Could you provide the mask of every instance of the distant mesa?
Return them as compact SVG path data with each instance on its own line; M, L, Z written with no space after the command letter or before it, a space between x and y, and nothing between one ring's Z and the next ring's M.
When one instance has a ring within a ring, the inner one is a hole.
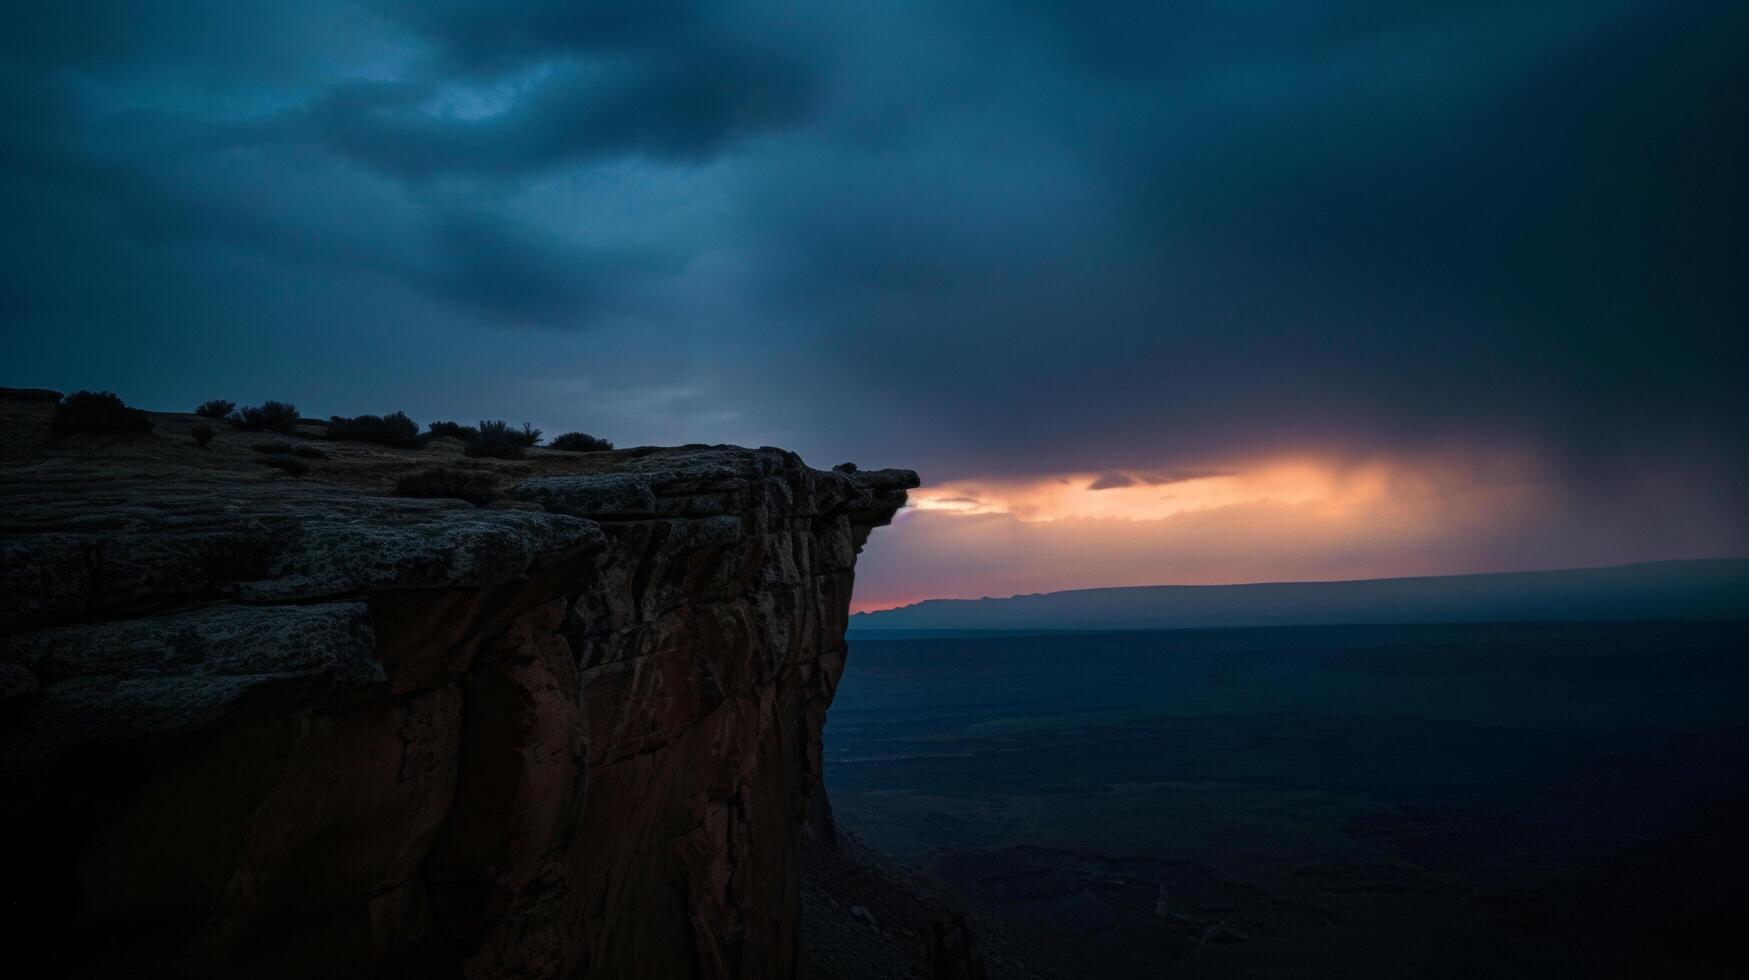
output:
M1702 620L1749 619L1749 559L1650 562L1599 568L1347 581L1201 586L1148 586L1078 590L1000 598L930 600L894 609L851 616L852 630L929 629L1137 629L1428 623Z

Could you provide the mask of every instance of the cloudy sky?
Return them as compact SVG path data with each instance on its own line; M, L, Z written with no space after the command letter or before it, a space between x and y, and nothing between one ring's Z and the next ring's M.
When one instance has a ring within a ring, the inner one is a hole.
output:
M1179 3L568 3L70 0L10 11L0 42L0 384L113 388L138 405L177 410L209 397L292 399L310 415L404 409L419 419L501 417L637 443L726 442L793 447L815 464L908 465L924 474L920 503L869 549L858 603L1146 582L1227 581L1501 569L1749 553L1748 247L1749 11L1742 3L1208 0Z

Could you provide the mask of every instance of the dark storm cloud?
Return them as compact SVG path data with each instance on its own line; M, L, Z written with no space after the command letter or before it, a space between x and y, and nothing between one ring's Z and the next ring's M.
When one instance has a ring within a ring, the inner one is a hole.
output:
M202 242L334 280L370 273L492 321L572 329L618 311L639 288L682 267L692 243L663 241L641 228L623 236L544 218L549 209L515 200L515 181L575 165L641 157L701 164L750 135L793 124L804 115L819 83L802 58L733 36L682 5L591 6L587 15L562 5L494 6L484 21L477 6L316 4L290 16L284 7L225 4L156 5L118 0L89 0L19 15L0 47L2 188L20 219L3 244L15 270L127 243L159 251ZM7 278L0 304L47 318L92 313L89 297L68 305L63 290L91 273L120 283L145 269L62 266ZM223 289L234 284L212 267L187 269L188 284ZM413 187L447 175L478 178L472 187ZM129 316L118 287L114 316Z
M0 55L10 64L28 65L45 72L123 68L160 70L189 77L264 78L299 78L329 57L346 59L360 52L341 29L355 25L348 3L314 0L296 4L239 3L232 0L180 0L172 5L153 0L60 0L54 3L15 5L7 11L6 30L0 33Z
M712 15L712 5L701 0L670 0L666 2L624 0L578 3L567 0L529 0L508 4L483 4L466 0L391 0L376 6L407 25L436 46L434 54L452 69L474 73L492 73L512 69L527 61L565 53L578 54L675 52L686 48L699 49L732 33L723 19Z
M297 201L255 196L259 180L289 188L299 179L284 171L290 161L267 160L251 153L208 153L206 134L186 119L152 112L93 117L65 84L23 79L0 90L0 98L26 109L13 117L26 123L0 135L10 178L30 186L22 196L20 218L38 217L35 238L9 241L14 270L37 264L42 246L86 223L151 248L200 241L293 265L313 274L370 272L388 277L424 294L516 322L536 323L580 310L600 310L612 305L614 285L657 273L670 261L647 248L584 248L527 223L510 222L490 207L435 198L400 216L399 228L373 228L352 224L369 212L324 214ZM43 286L96 270L48 269L49 280L19 276L0 297L0 302L41 307ZM325 188L335 198L359 193L331 184ZM51 210L56 196L66 197L69 205L58 215Z
M578 262L576 270L567 269L555 256L552 247L512 236L515 229L489 217L460 215L441 218L433 229L433 262L405 273L410 280L436 297L519 320L532 322L587 306L599 300L598 264Z
M506 176L631 154L696 162L709 159L740 137L794 123L806 113L813 81L794 63L724 52L702 52L699 56L605 70L595 65L547 66L503 111L477 117L440 113L431 107L443 95L436 83L362 82L336 87L283 124L289 134L306 134L339 153L388 175L415 178L452 174Z
M711 439L785 443L817 456L919 466L928 477L1077 472L1144 480L1297 449L1357 453L1510 442L1567 465L1576 492L1604 495L1649 458L1696 481L1744 489L1749 397L1736 377L1747 354L1744 156L1749 18L1741 4L1429 2L847 4L349 2L163 4L86 0L15 13L0 43L0 187L7 361L29 381L199 394L223 320L280 324L305 316L383 350L435 347L407 388L463 370L469 335L488 345L508 323L523 365L480 382L481 398L551 398L550 409L623 418L619 441ZM72 326L125 342L180 336L184 357L85 377ZM294 386L328 365L296 350L259 369Z
M1236 475L1235 471L1223 470L1190 470L1186 469L1137 474L1137 479L1150 486L1155 486Z
M851 154L774 187L785 253L776 293L814 317L859 318L869 343L833 338L889 383L967 470L1037 466L1040 451L1075 469L1303 445L1360 448L1475 439L1529 441L1578 465L1627 464L1645 444L1694 443L1698 455L1739 459L1747 402L1733 376L1745 357L1744 184L1731 175L1744 151L1746 21L1739 5L1604 4L1147 5L1102 17L1078 8L1018 23L990 17L989 92L976 92L980 113L947 103L956 127L921 127L912 153ZM1028 70L1008 70L1017 48Z
M451 2L384 5L384 11L404 23L429 44L418 80L364 81L334 86L287 123L338 152L391 175L419 178L442 174L511 175L631 154L696 162L708 160L740 138L798 123L810 110L823 79L804 51L782 50L757 37L743 36L699 4L533 2L510 7ZM470 109L468 97L491 104Z
M379 10L413 30L423 42L412 79L358 81L333 86L282 122L288 134L312 137L336 152L389 175L413 178L455 174L504 177L630 155L697 163L709 160L742 138L800 123L812 108L824 78L806 50L787 50L772 43L757 29L742 31L739 19L697 3L579 3L538 0L507 6L461 2L383 4Z
M1088 489L1095 490L1113 489L1132 486L1136 483L1135 479L1125 474L1116 472L1109 472L1100 475L1089 485Z

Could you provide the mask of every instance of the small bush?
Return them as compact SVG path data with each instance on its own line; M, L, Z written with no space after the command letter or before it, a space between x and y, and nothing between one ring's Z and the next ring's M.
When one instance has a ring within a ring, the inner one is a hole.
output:
M470 442L479 437L479 430L471 426L465 426L453 421L441 421L428 424L428 433L429 437L447 437L459 439L465 442Z
M113 433L141 433L151 431L155 422L146 411L128 407L117 395L110 392L81 390L65 396L57 405L51 428L57 437L77 432Z
M431 499L460 499L482 507L498 498L498 479L488 471L459 469L447 467L435 467L404 476L397 481L394 492L396 496Z
M482 420L479 425L479 435L468 444L464 454L473 457L486 457L504 459L520 458L524 450L537 444L542 432L525 423L521 431L512 429L502 420Z
M236 408L235 403L229 400L213 399L203 403L195 409L195 414L202 417L221 420L229 417Z
M239 429L247 431L266 431L289 433L300 420L299 412L293 404L275 401L267 401L259 406L243 408L231 417L232 424Z
M857 472L858 468L854 462L844 462L833 467L834 471L837 472L848 474Z
M613 450L612 442L579 432L568 432L554 438L549 444L551 449L573 452L586 452Z
M399 447L417 447L422 443L419 425L403 412L396 412L387 416L365 415L349 418L337 416L331 417L327 437L333 440L366 442Z
M301 460L287 456L276 456L265 459L254 460L257 464L273 467L281 470L294 477L302 476L309 471L309 466Z
M199 447L204 448L212 441L216 434L212 426L203 424L194 426L189 430L191 438Z

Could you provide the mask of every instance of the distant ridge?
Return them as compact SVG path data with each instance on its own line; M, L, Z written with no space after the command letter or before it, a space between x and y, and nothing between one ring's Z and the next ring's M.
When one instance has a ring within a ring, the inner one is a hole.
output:
M1151 586L1102 588L973 600L929 600L896 609L853 615L849 624L852 630L911 629L1133 629L1362 624L1749 619L1749 558L1650 562L1598 568L1341 581L1198 586Z

